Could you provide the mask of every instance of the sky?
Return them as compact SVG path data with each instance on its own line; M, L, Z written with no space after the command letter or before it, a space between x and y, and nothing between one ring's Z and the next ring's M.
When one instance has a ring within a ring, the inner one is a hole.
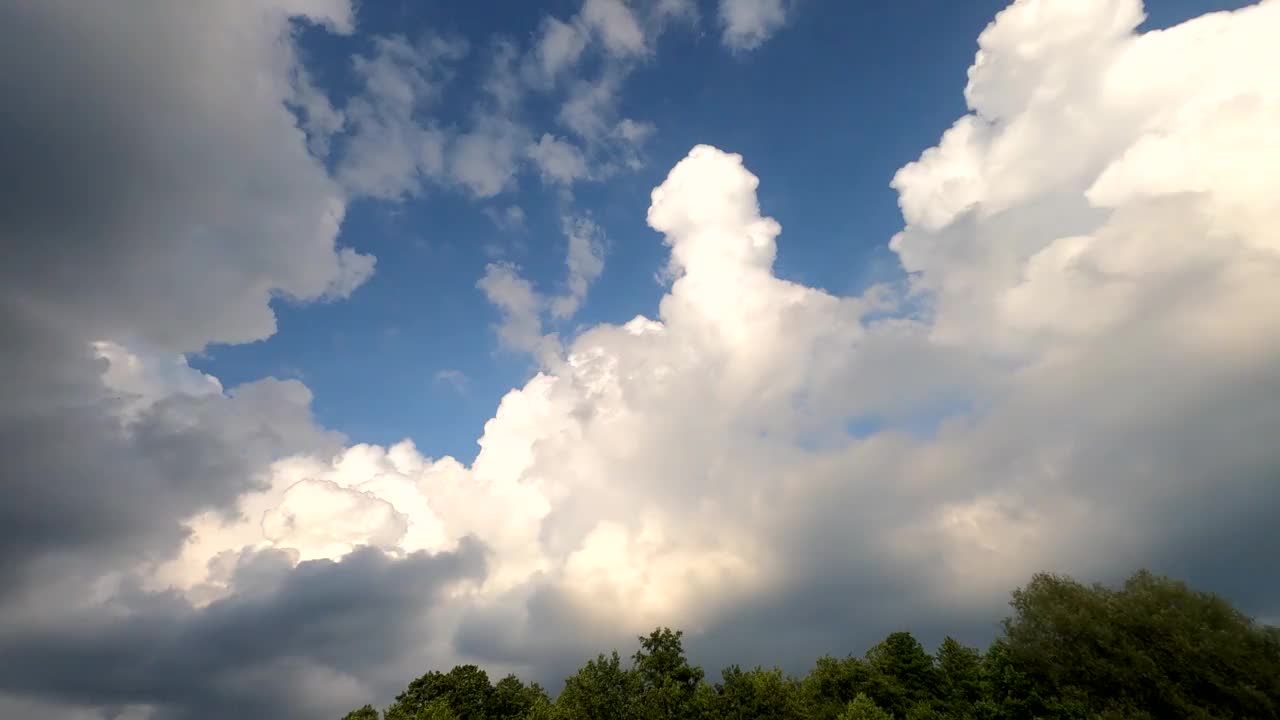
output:
M732 662L804 671L818 655L859 653L889 632L908 628L930 647L947 634L980 646L993 638L1010 590L1042 570L1108 583L1146 567L1222 594L1251 616L1280 621L1280 584L1267 560L1280 554L1280 450L1280 202L1280 76L1280 0L1029 0L972 2L784 0L558 0L546 3L263 0L183 6L159 0L0 2L0 234L6 254L0 269L0 528L0 716L89 719L318 718L389 701L413 676L467 661L552 688L586 659L660 625L684 628L691 657L714 671Z

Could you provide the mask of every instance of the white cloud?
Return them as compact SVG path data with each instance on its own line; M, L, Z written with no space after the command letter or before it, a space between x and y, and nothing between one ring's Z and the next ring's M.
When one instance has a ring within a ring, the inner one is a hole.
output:
M747 51L755 49L762 45L785 24L787 11L786 0L719 0L719 17L722 28L722 40L725 46L734 51Z
M475 103L463 128L442 127L434 117L455 63L468 52L467 42L432 35L415 44L397 35L374 38L374 53L354 58L354 70L363 87L340 112L332 108L302 69L296 73L297 105L316 152L325 153L338 130L346 130L337 176L350 194L394 201L422 194L430 184L460 187L477 198L490 198L513 188L526 161L532 161L543 178L569 187L577 180L605 178L624 168L635 170L643 165L640 147L653 130L652 124L616 116L623 83L673 17L691 17L692 7L682 1L665 0L638 13L623 0L585 0L577 13L566 19L546 16L527 49L501 36L489 41L490 67L483 81L485 99ZM583 142L575 146L549 132L536 133L522 116L526 97L537 92L562 96L556 121ZM585 53L593 49L603 54L598 70L574 73Z
M538 167L544 181L569 186L576 180L587 177L589 173L585 157L580 149L572 143L545 132L538 142L529 147L528 155Z
M643 144L656 131L656 127L651 123L636 121L629 118L624 118L615 125L614 133L627 143L636 146Z
M629 56L643 54L646 50L646 43L644 31L632 10L623 0L584 0L580 15L582 22L598 36L609 53L620 56Z
M494 572L475 602L515 624L512 636L536 647L539 629L525 625L528 583L547 584L585 620L607 617L635 630L663 621L715 631L717 614L730 614L745 592L762 599L833 576L896 577L915 607L993 607L1007 588L1044 567L1092 574L1122 572L1142 557L1169 564L1202 530L1168 526L1165 514L1228 514L1264 481L1247 470L1276 460L1266 436L1280 421L1260 388L1278 388L1276 321L1259 309L1275 306L1280 269L1264 187L1278 88L1270 76L1235 59L1265 55L1278 4L1210 18L1155 35L1136 36L1114 17L1138 17L1108 2L1061 17L1033 15L1024 1L984 34L981 67L998 67L1040 33L1067 38L1024 64L1015 80L975 71L970 94L998 115L961 121L982 133L955 133L896 178L909 225L893 244L932 301L925 317L884 316L885 297L842 298L779 279L772 272L779 226L756 206L757 181L736 157L708 147L696 148L653 193L648 219L671 247L671 288L656 318L587 329L561 352L548 352L541 319L549 304L510 266L492 266L480 286L503 313L502 338L510 346L541 354L547 370L507 396L480 440L481 454L470 468L396 449L402 459L374 470L356 465L342 484L354 486L394 470L419 489L446 475L457 497L423 492L444 547L473 532L494 550ZM570 298L600 270L588 232L570 250ZM1140 68L1175 63L1188 67L1154 86L1128 84ZM1085 116L1115 121L1063 126L1063 101L1066 93ZM800 560L813 545L852 548L849 557ZM879 428L856 434L834 429L866 416L882 419ZM522 508L510 522L470 511L475 506ZM1044 152L1071 157L1071 168L1043 174ZM1100 66L1077 63L1080 42L1110 59ZM1196 430L1209 416L1231 428L1232 438ZM1211 415L1227 397L1237 404L1234 418ZM957 176L969 187L961 204L947 188ZM1065 26L1068 20L1110 32L1110 39Z
M436 372L433 378L434 382L447 384L460 394L466 394L469 383L469 378L465 373L457 369L443 369Z
M223 388L217 378L191 368L182 355L154 355L133 351L115 342L99 341L93 343L94 355L108 363L102 378L104 386L118 395L122 403L121 412L127 418L133 419L160 400L173 395L201 396L222 394Z
M553 81L563 72L576 64L586 46L587 38L576 25L564 22L552 17L546 17L543 22L541 33L532 52L541 75L548 82Z
M696 24L699 18L698 8L695 0L657 0L654 9L655 16L661 20L683 19Z
M371 546L386 549L398 547L409 529L407 516L386 500L358 489L347 488L331 481L316 479L303 479L288 487L279 499L279 504L262 513L261 526L264 539L272 544L296 550L298 560L340 557L358 546Z
M486 216L500 229L510 232L521 231L526 228L526 213L520 206L511 205L501 209L490 207L485 209Z
M331 137L343 128L346 121L343 113L335 109L327 96L314 85L309 73L304 66L299 65L294 68L293 76L294 96L291 103L301 110L301 125L308 134L308 146L313 154L323 158L328 155Z
M484 90L495 101L497 113L513 113L517 111L526 90L519 74L520 48L509 39L499 37L491 43L492 48L490 52L491 64L488 77L484 83Z
M519 268L509 263L492 263L486 267L485 276L476 284L489 302L500 311L501 321L496 330L503 345L511 349L532 354L542 358L551 357L558 353L558 342L552 337L544 337L543 332L542 316L547 302L533 287L531 283L520 275Z
M590 284L600 275L604 268L603 232L591 219L581 218L563 218L564 231L568 241L568 250L566 259L568 292L552 300L550 308L553 318L562 319L574 316L585 298Z
M609 120L615 113L623 77L619 70L605 73L598 78L589 81L585 80L575 83L558 114L558 121L581 137L590 141L596 140L604 136L610 126Z
M637 170L644 166L643 147L656 132L656 127L651 123L636 121L630 118L624 118L615 125L612 135L616 138L620 156L623 163L628 169Z
M12 146L7 165L26 179L12 197L13 223L0 232L22 234L7 240L38 249L4 278L4 286L46 325L82 328L84 341L109 340L153 347L159 352L198 350L210 341L241 342L265 338L276 329L269 301L274 293L306 301L350 292L371 266L370 260L334 247L345 209L345 196L310 151L288 106L317 108L319 103L298 80L298 61L291 43L281 41L290 32L286 12L297 11L337 28L350 27L350 9L342 2L288 3L263 2L199 17L157 12L148 21L160 35L125 50L126 23L107 8L77 14L59 1L29 6L10 19L6 55L21 53L42 64L45 83L57 80L63 89L56 96L16 76L10 91L25 99L21 115L11 115L10 137L29 137L32 144ZM100 28L76 57L48 56L48 39L74 36L87 27ZM78 147L92 167L16 151L26 147ZM104 97L99 90L121 76L145 79ZM166 112L125 120L137 107L166 107ZM51 270L70 255L79 259L74 269ZM76 197L53 201L70 186L84 188ZM131 210L141 198L153 198L144 214ZM256 77L252 86L232 82L230 78ZM128 161L105 160L128 150ZM67 122L45 122L56 115Z
M354 57L353 67L363 86L362 92L349 101L345 111L352 132L338 169L338 177L350 193L391 200L421 192L425 181L440 181L446 172L445 147L449 137L445 132L422 120L421 114L441 96L443 84L447 78L447 65L463 56L468 48L462 41L430 36L415 46L399 35L374 38L374 55Z
M453 141L449 150L449 166L451 177L478 198L492 197L509 188L513 182L520 160L520 150L528 144L528 130L513 122L494 117L482 119L472 130L459 136Z

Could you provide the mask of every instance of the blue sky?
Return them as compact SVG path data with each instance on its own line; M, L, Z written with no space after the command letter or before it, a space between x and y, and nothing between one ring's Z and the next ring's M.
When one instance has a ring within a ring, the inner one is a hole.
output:
M326 426L343 431L355 442L391 443L408 436L429 456L452 455L469 462L482 427L503 394L525 380L536 367L527 356L497 347L492 326L499 318L475 285L495 253L519 264L534 286L553 292L563 280L562 212L589 212L608 235L605 268L576 318L560 328L626 321L638 314L653 316L663 290L654 277L666 260L660 237L643 224L649 191L694 144L709 143L745 156L761 178L761 206L784 226L776 272L781 276L840 294L856 294L874 282L901 279L901 269L886 244L903 223L889 179L966 111L962 90L977 35L1005 4L996 0L840 3L796 2L784 29L751 53L728 53L715 36L713 7L704 3L700 27L678 27L661 35L654 54L627 78L620 94L622 114L655 124L657 131L645 147L643 167L603 181L578 183L568 204L526 168L515 187L480 201L457 189L440 188L404 201L365 200L352 203L339 242L378 257L375 277L342 303L297 305L276 301L279 332L261 343L212 347L191 363L231 386L267 375L302 378L315 394L315 413ZM496 36L527 42L544 16L571 17L575 2L537 4L490 1L469 3L364 2L358 7L358 33L342 37L304 26L300 44L306 64L336 103L355 91L350 56L368 52L370 36L442 34L467 38L472 48L447 88L438 118L459 124L477 101ZM1165 27L1206 11L1242 7L1241 0L1159 0L1148 5L1148 27ZM552 102L522 112L520 122L557 132ZM484 212L521 207L526 225L514 230L499 228ZM449 369L466 374L465 391L434 376Z

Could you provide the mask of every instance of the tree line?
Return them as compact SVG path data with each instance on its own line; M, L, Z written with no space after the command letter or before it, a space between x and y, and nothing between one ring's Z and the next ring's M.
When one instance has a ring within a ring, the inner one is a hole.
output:
M908 632L894 632L861 656L821 657L804 677L794 677L776 668L725 667L718 682L709 682L703 670L686 660L681 632L662 627L639 639L639 648L626 664L616 651L590 660L566 680L554 701L541 686L509 675L492 684L483 668L462 664L447 672L432 671L412 681L382 713L370 704L346 714L344 720L1158 720L1280 720L1280 629L1257 623L1216 595L1195 591L1180 582L1142 570L1117 589L1080 583L1067 577L1041 573L1011 595L1012 615L1004 620L1000 634L984 652L947 637L932 655Z

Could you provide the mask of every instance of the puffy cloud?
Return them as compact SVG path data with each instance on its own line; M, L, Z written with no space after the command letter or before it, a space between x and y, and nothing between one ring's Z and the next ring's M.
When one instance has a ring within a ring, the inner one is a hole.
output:
M636 10L621 0L584 0L578 12L565 19L547 16L527 48L498 35L489 42L490 67L483 82L484 98L474 103L463 127L442 126L434 116L456 63L469 51L466 41L431 34L415 44L398 35L373 38L371 54L355 56L352 66L360 89L339 112L314 88L304 68L295 69L296 105L316 153L328 153L331 142L339 147L337 178L350 195L395 201L422 194L432 185L461 188L476 198L490 198L514 188L521 172L532 165L543 179L568 187L578 180L603 178L642 165L641 147L654 128L651 124L618 116L619 94L629 73L648 57L648 48L675 17L690 17L691 5L668 1ZM555 120L582 141L578 144L544 131L538 134L523 116L525 98L534 93L551 94L561 106ZM601 54L598 72L574 72L583 55L593 51Z
M497 118L484 118L472 129L454 139L449 151L449 169L454 180L466 188L475 196L481 198L493 197L508 188L513 181L519 165L521 149L528 145L528 130L513 122Z
M719 0L719 17L722 28L722 41L726 47L734 51L749 51L757 48L763 44L785 24L788 7L785 0Z
M544 19L539 39L532 52L537 62L537 66L543 78L552 81L577 62L586 46L587 39L585 35L576 25L564 22L553 17L548 17Z
M500 229L511 232L524 230L526 226L526 213L520 206L510 205L500 210L492 207L484 209L486 216Z
M1044 553L1056 543L1085 543L1068 519L1141 557L1154 557L1195 574L1212 574L1210 567L1176 559L1211 523L1190 518L1238 512L1248 515L1248 499L1277 460L1256 440L1273 415L1244 396L1265 394L1275 387L1276 323L1263 309L1276 303L1273 279L1280 270L1274 239L1275 204L1263 199L1261 179L1278 151L1266 128L1280 110L1280 83L1260 69L1259 58L1275 54L1265 37L1280 24L1280 7L1272 1L1231 13L1212 14L1164 31L1136 35L1143 8L1135 2L1017 2L983 33L966 94L974 111L895 178L908 226L892 243L921 290L933 297L933 339L978 348L1018 369L1005 408L984 423L1012 431L1013 418L1063 416L1057 440L1039 439L1023 448L1044 447L1045 464L1024 478L1015 496L995 492L955 511L983 518L988 533L1031 526L1042 540L1021 545ZM1190 503L1213 486L1218 496L1197 510ZM1228 453L1220 443L1228 426L1237 434ZM1260 546L1274 545L1276 538L1254 535ZM1029 443L1030 425L1014 435Z
M625 118L618 122L614 129L614 133L624 141L634 146L638 146L644 143L656 131L656 127L650 123L640 122L629 118Z
M610 127L610 118L616 111L617 100L624 75L619 69L602 74L598 79L578 81L559 111L558 118L559 122L579 136L590 141L599 139L605 135Z
M476 284L489 302L498 309L502 317L497 329L502 344L511 349L536 354L545 348L555 351L559 344L543 336L542 315L546 301L520 273L518 267L510 263L493 263L487 266L485 276Z
M569 249L566 256L568 293L552 300L551 311L553 316L561 319L574 316L585 297L590 285L604 270L603 232L590 218L565 218L563 222Z
M636 16L623 0L584 0L580 15L584 24L599 37L607 51L615 55L626 56L640 54L646 51L645 34Z
M6 566L16 573L75 575L124 552L147 558L164 554L185 532L180 518L200 509L226 507L278 452L323 452L342 441L311 423L308 391L298 384L264 381L223 393L218 382L188 368L179 355L215 343L264 338L274 331L273 295L313 301L349 293L372 270L372 259L334 246L345 203L285 105L296 100L289 15L301 14L336 29L350 29L350 10L344 3L263 2L191 15L157 2L87 10L73 3L49 2L13 10L5 24L3 82L15 108L2 119L5 156L19 182L6 189L0 237L19 254L4 268L0 292L8 349L0 358L0 386L7 401L0 420L7 489L13 494L2 515L10 530L0 548ZM43 68L40 78L20 70L33 64ZM119 76L136 79L124 88L110 82ZM249 76L262 78L251 86L230 79Z
M567 241L565 293L549 297L537 291L529 281L521 275L518 267L510 263L492 263L486 269L485 276L476 284L489 302L499 310L501 317L497 330L500 341L507 348L534 355L544 366L559 365L563 349L557 334L544 334L544 315L556 320L565 320L577 312L586 296L590 285L604 270L604 238L602 229L588 217L564 217L562 223Z
M7 16L3 47L5 92L15 107L0 122L7 167L2 233L16 254L2 272L4 298L35 323L167 352L197 351L210 341L239 342L263 339L275 330L274 316L267 301L275 294L306 301L349 293L372 269L371 259L334 248L344 209L343 193L311 154L287 104L298 99L292 77L298 62L287 39L290 15L302 15L335 28L350 28L350 7L334 0L261 2L197 14L175 12L163 3L138 2L86 11L76 3L56 0L16 8ZM122 77L141 79L124 87L112 80ZM261 82L248 87L237 78L260 77ZM24 67L41 67L41 73L22 73Z
M114 342L99 341L92 344L95 355L106 362L106 368L101 377L102 383L125 404L119 409L121 414L134 420L141 412L170 395L204 396L223 393L223 387L217 378L195 370L188 365L183 355L151 356L135 352Z
M350 100L345 110L350 132L337 173L338 178L351 193L385 199L395 199L422 192L424 181L440 181L446 173L445 148L449 139L447 133L422 119L422 115L441 95L448 76L448 65L462 57L467 51L466 43L433 35L414 45L401 36L375 37L373 55L353 58L353 69L362 86L362 92Z
M908 225L893 243L925 304L885 289L846 299L777 278L772 270L780 227L757 207L757 181L736 155L696 147L653 193L648 219L670 245L670 287L656 318L588 328L547 361L544 372L503 399L471 468L396 448L374 469L355 466L343 486L361 488L371 478L420 492L390 504L440 531L434 549L474 534L493 550L491 573L460 622L459 648L494 662L532 665L572 654L556 634L569 617L591 642L617 641L660 621L697 630L708 656L760 652L732 638L748 635L799 660L830 649L833 626L854 644L910 617L922 617L923 635L949 621L985 626L1009 586L1044 568L1109 578L1145 563L1229 590L1250 610L1275 612L1252 571L1229 574L1220 560L1244 545L1274 549L1280 541L1260 510L1278 460L1268 440L1280 423L1270 398L1280 386L1270 308L1277 264L1268 221L1274 209L1259 189L1277 92L1273 80L1239 60L1274 52L1264 40L1277 22L1274 4L1204 18L1161 33L1137 35L1135 7L1048 4L1044 13L1021 1L986 31L970 89L976 112L895 179ZM506 314L509 343L531 349L544 341L541 316L547 301L508 267L497 266L481 284ZM1176 59L1189 67L1150 88L1126 83ZM1061 153L1076 170L1041 171L1044 153ZM1063 127L1062 97L1093 121ZM1108 62L1078 63L1082 43ZM1010 54L1020 58L1016 76L989 70L1011 65Z
M483 85L488 100L475 103L465 128L442 127L432 115L452 74L451 67L469 51L466 41L432 35L414 44L397 35L373 38L373 53L354 57L353 67L360 89L339 113L313 86L304 68L295 72L298 97L294 100L316 151L326 153L335 134L341 142L337 176L349 194L394 201L422 194L431 184L460 187L476 198L490 198L513 188L526 161L536 167L543 180L569 186L578 180L613 174L621 167L636 169L642 164L638 150L652 126L628 119L617 122L618 94L632 67L646 56L648 44L663 30L666 18L688 14L677 5L665 3L640 16L623 0L584 0L579 12L565 20L544 16L539 32L526 49L503 37L491 41L492 64ZM523 101L530 92L556 92L561 83L567 87L558 122L587 142L583 148L547 132L536 134L522 117ZM590 47L603 51L604 61L598 76L577 75L562 83Z
M325 560L297 564L279 551L235 553L227 570L238 593L197 608L178 596L124 587L108 608L90 608L61 614L57 622L24 620L22 625L6 624L0 652L5 664L4 682L9 691L35 696L47 694L60 698L60 703L125 711L124 717L184 720L233 716L304 718L336 713L363 703L371 693L388 694L404 683L402 666L443 660L438 633L443 619L423 611L484 576L485 561L481 547L468 540L452 553L417 553L395 560L369 547L354 551L337 562Z
M540 170L543 180L568 186L578 179L587 177L589 173L585 157L579 148L571 143L545 132L540 140L529 148L528 154Z

